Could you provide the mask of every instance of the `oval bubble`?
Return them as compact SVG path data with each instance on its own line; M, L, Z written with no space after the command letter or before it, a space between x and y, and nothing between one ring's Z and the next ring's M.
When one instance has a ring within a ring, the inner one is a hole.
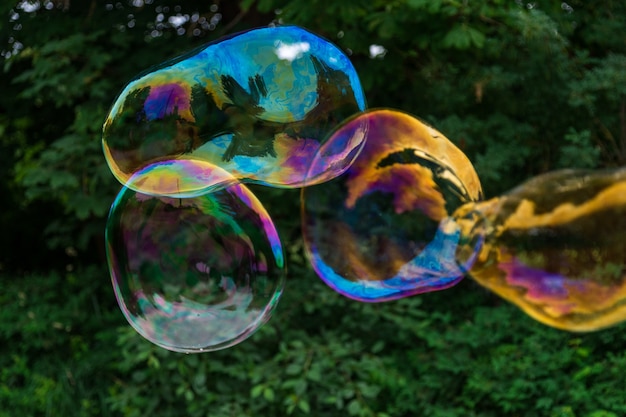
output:
M358 300L372 302L392 300L420 293L448 288L462 279L482 241L482 236L476 229L473 235L463 234L461 229L448 215L465 203L483 198L478 177L466 156L440 133L406 113L384 109L370 111L357 116L368 129L364 145L354 161L341 176L325 183L304 188L302 194L303 233L307 255L315 271L329 286L345 296ZM315 176L317 163L315 159L311 165ZM352 129L355 124L347 123L342 128ZM332 137L343 137L339 132ZM463 260L461 254L467 254Z
M186 174L188 160L198 160L221 167L242 181L280 187L302 187L312 159L334 128L345 119L365 108L365 99L356 71L345 54L331 43L303 29L293 26L255 29L215 41L174 60L158 65L129 83L115 101L103 126L103 145L105 157L115 177L122 183L139 192L179 197L168 185L161 189L152 181L152 186L144 189L142 176L154 170L152 165L166 162L170 167L169 174L177 181L183 195L200 195L215 184L199 184L195 176Z
M626 169L605 171L567 170L557 171L536 177L503 195L481 203L468 205L459 209L455 216L462 218L468 210L481 212L489 224L484 245L476 262L470 270L470 274L477 282L516 305L539 322L558 328L571 331L590 331L614 325L626 319Z
M270 217L254 195L244 185L236 184L224 189L193 198L177 198L150 196L125 188L118 195L111 209L106 228L107 253L113 286L120 308L130 324L146 339L168 350L190 353L215 350L232 346L246 339L268 320L281 295L285 269L281 243Z

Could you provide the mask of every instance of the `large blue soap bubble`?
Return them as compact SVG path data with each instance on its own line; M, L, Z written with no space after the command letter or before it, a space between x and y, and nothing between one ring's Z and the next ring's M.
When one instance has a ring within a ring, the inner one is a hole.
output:
M349 116L365 109L365 99L356 71L345 54L333 44L299 27L285 26L255 29L218 40L177 59L158 65L129 83L116 100L104 124L103 145L106 158L113 173L120 182L137 191L153 195L178 196L199 195L211 189L216 178L206 174L205 164L221 167L240 180L282 187L298 187L303 186L311 160L337 125ZM335 165L330 154L325 173L320 173L319 179L331 178ZM334 149L340 159L345 150Z

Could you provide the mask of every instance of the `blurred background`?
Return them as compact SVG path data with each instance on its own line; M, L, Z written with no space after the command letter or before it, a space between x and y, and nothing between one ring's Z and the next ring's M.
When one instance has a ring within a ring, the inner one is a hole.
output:
M101 149L101 126L116 95L134 75L156 64L225 35L269 24L298 24L334 42L350 56L360 76L370 107L393 107L413 114L445 133L473 162L489 199L538 174L565 167L600 168L626 164L626 3L622 1L418 0L33 0L0 5L0 342L0 416L304 416L481 416L616 417L626 415L626 338L624 325L590 334L573 334L545 327L467 279L452 289L384 304L360 304L330 291L312 272L303 255L299 219L299 191L252 187L273 217L283 239L289 270L285 293L271 321L246 342L227 350L200 355L175 354L151 345L132 330L117 307L104 257L104 227L108 209L120 188L107 167Z

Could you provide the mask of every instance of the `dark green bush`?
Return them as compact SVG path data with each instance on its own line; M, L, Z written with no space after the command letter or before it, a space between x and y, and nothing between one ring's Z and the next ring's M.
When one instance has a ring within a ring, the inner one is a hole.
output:
M429 294L384 304L360 304L332 292L302 264L292 258L290 278L274 318L250 339L230 349L199 355L171 353L147 342L126 324L113 302L106 275L96 269L77 274L26 277L12 280L4 275L0 327L1 341L0 416L33 415L96 416L257 416L261 415L368 416L547 416L606 417L626 414L623 388L626 384L626 337L623 326L590 334L572 334L545 327L468 281L444 292Z
M626 415L626 338L623 325L592 334L569 334L540 325L468 280L449 290L385 304L359 304L335 294L315 277L303 258L299 227L298 191L253 188L276 221L289 257L289 280L274 318L249 340L231 349L200 355L181 355L158 349L134 333L115 306L103 255L103 227L107 209L119 187L109 174L100 150L101 125L116 94L135 73L219 36L275 21L299 24L330 39L349 52L363 82L370 106L388 106L411 112L433 124L466 152L477 168L488 197L499 194L533 175L561 167L611 167L626 163L626 42L626 3L618 1L505 1L461 2L445 0L269 0L230 2L115 1L39 1L40 9L30 12L10 2L0 5L0 46L4 75L0 79L0 164L2 204L0 217L0 416L267 416L300 415L326 416L543 417L620 417ZM198 15L182 36L169 24L157 25L176 13ZM382 57L370 58L369 45L382 45L388 52ZM207 23L219 13L222 19L212 30Z
M16 276L1 275L0 316L0 416L111 416L104 404L109 393L107 387L115 375L111 364L118 360L118 352L112 348L116 341L115 327L123 324L123 320L116 307L112 291L107 284L107 273L104 269L90 268L75 273Z

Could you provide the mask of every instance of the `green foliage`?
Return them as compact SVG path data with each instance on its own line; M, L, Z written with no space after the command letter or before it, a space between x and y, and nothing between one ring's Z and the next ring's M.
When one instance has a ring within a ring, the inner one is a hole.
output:
M570 104L575 107L583 107L587 112L588 116L593 122L596 132L594 137L589 136L589 140L594 140L600 144L599 149L604 160L623 165L626 161L626 55L620 54L610 54L605 58L600 60L584 57L584 61L596 64L578 80L572 83L570 89ZM615 109L611 112L606 112L605 109Z
M623 396L626 339L623 326L590 334L572 334L545 327L467 281L450 290L383 304L361 304L332 292L309 272L298 258L298 245L289 250L294 278L287 283L285 294L273 319L250 339L230 349L198 355L177 354L157 347L144 340L125 323L112 300L103 271L95 269L65 275L31 276L12 280L4 275L0 335L2 346L0 382L0 410L12 410L10 415L121 416L299 416L396 416L487 417L618 416L626 414Z
M124 357L119 366L142 374L139 380L125 381L110 400L116 409L126 409L126 415L137 415L146 409L145 401L152 400L151 409L163 416L176 415L182 411L189 416L269 415L440 416L554 416L569 408L572 416L586 416L603 413L620 415L625 412L621 387L626 382L620 370L626 365L624 329L613 329L598 334L574 335L547 328L533 321L509 305L490 305L493 299L468 283L446 294L433 294L381 305L355 303L329 291L319 281L291 281L274 319L251 339L232 349L200 356L181 356L156 349L128 330L121 333L119 340ZM175 369L174 378L164 368Z
M612 417L626 415L624 401L626 340L622 326L592 334L570 334L544 327L467 281L450 290L380 305L355 303L334 293L315 277L302 255L297 191L252 187L276 222L288 250L289 282L274 318L253 337L232 349L200 355L181 355L162 350L145 341L127 326L115 305L106 274L101 268L23 276L18 271L47 268L44 257L58 258L57 267L101 262L104 217L118 187L106 167L101 150L101 128L110 104L125 83L142 70L224 34L274 22L299 24L337 43L349 54L359 72L370 107L390 106L413 113L440 129L474 161L488 197L506 191L530 176L561 167L612 167L626 162L626 119L625 42L626 2L583 1L555 2L420 0L268 0L232 2L169 1L137 2L57 1L31 12L4 3L0 8L0 38L4 73L0 80L0 160L2 211L0 322L0 416L18 415L111 416L210 416L311 415L472 417L529 416ZM177 13L190 19L180 28L168 22ZM386 54L370 57L370 45L384 46Z
M559 160L559 165L563 167L572 168L593 168L597 166L600 155L600 149L594 146L591 137L591 132L587 130L580 132L571 129L564 137L566 145L561 148L561 156Z
M111 329L122 324L120 314L116 311L111 290L105 291L106 270L92 268L63 275L53 274L45 276L31 275L22 277L0 276L3 290L0 296L0 303L3 307L0 311L0 417L21 415L36 416L60 415L73 416L107 416L112 415L105 406L107 381L112 381L111 363L116 361L117 353L106 346L115 343L115 334Z

